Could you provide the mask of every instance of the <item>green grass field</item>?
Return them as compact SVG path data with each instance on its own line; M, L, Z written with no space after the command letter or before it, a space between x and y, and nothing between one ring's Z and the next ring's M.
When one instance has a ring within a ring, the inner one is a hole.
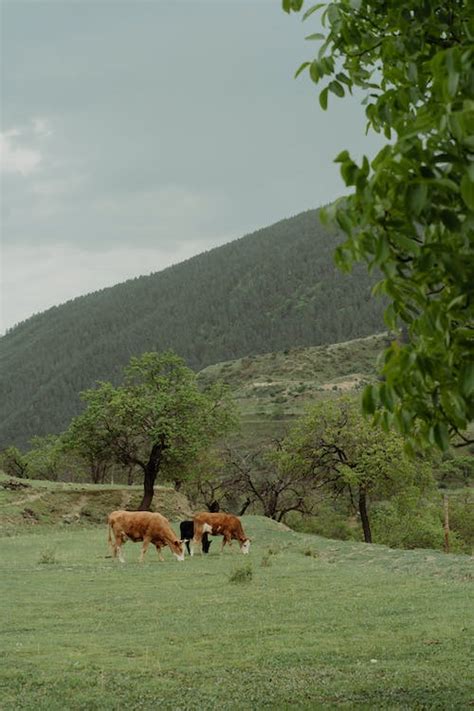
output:
M27 531L1 539L0 574L1 625L0 704L2 711L17 709L262 709L374 708L379 709L467 709L473 696L470 681L470 645L473 638L470 558L427 551L398 552L384 547L333 541L292 532L262 517L243 517L244 528L254 539L250 556L244 557L234 548L220 556L216 538L209 556L196 556L180 564L166 550L164 563L159 563L155 551L149 549L144 565L138 565L139 544L128 543L124 549L127 564L121 565L107 557L106 526L30 526ZM232 574L242 569L243 582L231 582Z

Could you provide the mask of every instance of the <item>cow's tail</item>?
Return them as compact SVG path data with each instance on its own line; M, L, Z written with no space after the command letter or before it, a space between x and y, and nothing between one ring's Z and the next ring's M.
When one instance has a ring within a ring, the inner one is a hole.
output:
M112 531L111 522L110 524L110 519L108 519L108 544L111 551L113 551Z

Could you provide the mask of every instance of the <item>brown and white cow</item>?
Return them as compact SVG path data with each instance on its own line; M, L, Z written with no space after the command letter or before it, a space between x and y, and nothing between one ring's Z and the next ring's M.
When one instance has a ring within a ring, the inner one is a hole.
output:
M143 562L145 554L150 543L155 546L160 559L162 562L161 548L167 545L178 560L184 561L184 546L172 529L167 519L160 514L142 511L133 512L118 510L108 514L108 538L114 559L118 555L120 562L125 563L122 551L122 544L129 540L136 542L143 541L141 553L139 560Z
M230 546L232 540L238 540L243 555L249 553L251 539L246 536L244 532L239 518L231 514L223 513L200 512L195 515L193 519L194 523L194 536L192 543L196 545L200 543L204 533L208 533L212 535L222 535L223 539L221 553L228 542Z

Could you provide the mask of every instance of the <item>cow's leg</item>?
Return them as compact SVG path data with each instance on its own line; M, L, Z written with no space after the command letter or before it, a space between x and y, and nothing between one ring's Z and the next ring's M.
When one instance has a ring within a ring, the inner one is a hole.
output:
M202 536L203 531L202 531L201 527L199 527L195 526L194 533L194 535L190 542L190 555L193 556L194 554L194 547L196 546L200 547Z
M224 547L227 543L228 544L230 548L232 545L232 539L231 535L227 533L228 534L224 534L222 546L222 553L223 551Z
M114 558L116 557L118 552L119 561L122 563L125 563L125 560L123 556L122 546L123 540L121 534L120 536L116 536L114 548Z
M139 560L140 564L144 562L144 557L150 543L150 539L148 538L144 538L141 552Z
M183 542L185 542L185 544L188 554L191 555L190 543L190 539L187 539Z
M161 547L159 544L155 544L155 545L160 562L164 562L164 559L161 551Z

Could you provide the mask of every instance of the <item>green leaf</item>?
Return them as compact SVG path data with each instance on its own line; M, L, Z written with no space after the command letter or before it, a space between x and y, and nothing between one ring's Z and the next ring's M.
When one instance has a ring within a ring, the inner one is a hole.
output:
M347 212L341 209L336 212L336 219L338 223L342 230L348 234L351 234L352 230L352 224Z
M328 89L326 86L320 93L319 98L319 102L322 109L325 110L327 109L328 101Z
M325 39L325 35L321 33L314 33L305 37L306 40L323 40Z
M374 393L374 386L368 385L364 390L362 398L362 405L363 411L367 414L374 414L376 409L376 401Z
M474 210L474 182L472 182L466 173L461 180L461 195L465 203L470 210Z
M449 447L449 436L447 427L444 423L438 422L433 426L433 432L434 440L437 445L442 451L446 451Z
M468 398L472 396L474 392L474 362L472 363L468 363L463 366L461 370L459 379L461 392Z
M406 203L409 211L416 215L420 214L426 204L428 192L426 183L415 182L409 185L406 192Z
M296 79L306 67L310 66L310 62L307 61L302 63L295 73L294 78Z
M303 21L307 19L309 17L315 12L323 7L325 7L326 3L317 3L317 4L309 8L304 14L302 18Z
M394 410L394 393L392 388L385 383L383 383L379 389L379 393L382 404L391 412L395 411Z
M345 162L349 160L351 160L349 152L347 150L343 150L334 160L335 163L341 162Z
M321 78L322 78L323 74L322 69L320 63L316 60L315 60L311 63L309 71L310 75L310 76L313 81L313 82L318 83Z
M330 91L339 97L344 97L345 93L343 86L337 81L334 80L330 82L329 87L328 87Z

